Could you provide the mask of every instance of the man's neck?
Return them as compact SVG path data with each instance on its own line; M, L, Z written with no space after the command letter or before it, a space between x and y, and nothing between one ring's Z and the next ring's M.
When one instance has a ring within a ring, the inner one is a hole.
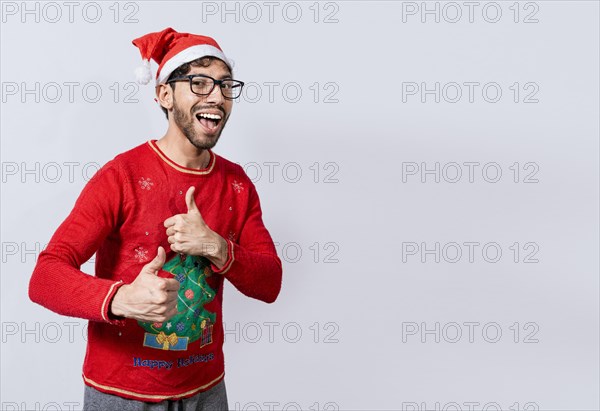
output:
M203 169L207 167L210 160L210 155L207 149L199 149L194 146L183 136L173 136L168 133L156 142L160 150L169 158L176 163L186 168L199 169Z

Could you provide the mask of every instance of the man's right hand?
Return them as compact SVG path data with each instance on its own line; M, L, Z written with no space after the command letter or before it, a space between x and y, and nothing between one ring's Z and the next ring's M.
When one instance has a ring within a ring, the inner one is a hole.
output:
M177 306L178 292L180 284L177 280L159 277L157 275L166 261L166 251L159 245L157 255L153 260L144 266L134 281L119 288L112 301L110 309L111 313L117 316L129 318L144 322L165 322L177 313Z

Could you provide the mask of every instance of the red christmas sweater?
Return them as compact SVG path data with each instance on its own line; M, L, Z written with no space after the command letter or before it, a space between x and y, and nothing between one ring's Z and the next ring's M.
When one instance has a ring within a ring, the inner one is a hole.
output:
M267 302L275 301L281 287L282 267L271 237L264 225L257 191L241 167L210 151L210 161L206 169L192 169L180 166L168 158L152 140L119 155L102 167L86 185L67 218L59 227L39 257L30 281L29 294L32 301L60 314L89 319L87 349L83 367L83 382L101 391L132 399L151 402L190 397L215 385L224 378L222 307L223 282L226 277L242 294ZM159 244L167 250L167 261L159 275L177 279L180 283L177 315L165 323L145 323L113 316L109 310L112 298L120 286L133 282L143 266L155 257ZM185 193L192 184L195 188L195 201L207 225L228 242L228 259L220 269L204 257L182 256L171 251L163 223L168 217L187 212ZM96 253L95 276L83 273L79 267Z

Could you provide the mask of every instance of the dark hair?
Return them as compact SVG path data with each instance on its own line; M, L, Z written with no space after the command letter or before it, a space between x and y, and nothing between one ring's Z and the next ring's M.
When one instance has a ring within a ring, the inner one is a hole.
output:
M183 64L174 70L169 76L166 81L167 82L172 79L178 77L187 75L191 71L192 67L208 67L212 64L213 60L223 61L217 57L209 56L205 56L199 58ZM176 82L171 82L173 83L168 83L174 92L176 86ZM161 108L165 114L168 120L168 111L161 104Z

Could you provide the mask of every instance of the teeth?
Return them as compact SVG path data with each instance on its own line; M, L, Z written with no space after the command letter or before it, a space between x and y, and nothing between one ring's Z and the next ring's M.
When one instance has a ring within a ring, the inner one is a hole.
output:
M199 113L198 116L205 118L216 120L220 120L221 118L221 116L216 114L204 113Z

